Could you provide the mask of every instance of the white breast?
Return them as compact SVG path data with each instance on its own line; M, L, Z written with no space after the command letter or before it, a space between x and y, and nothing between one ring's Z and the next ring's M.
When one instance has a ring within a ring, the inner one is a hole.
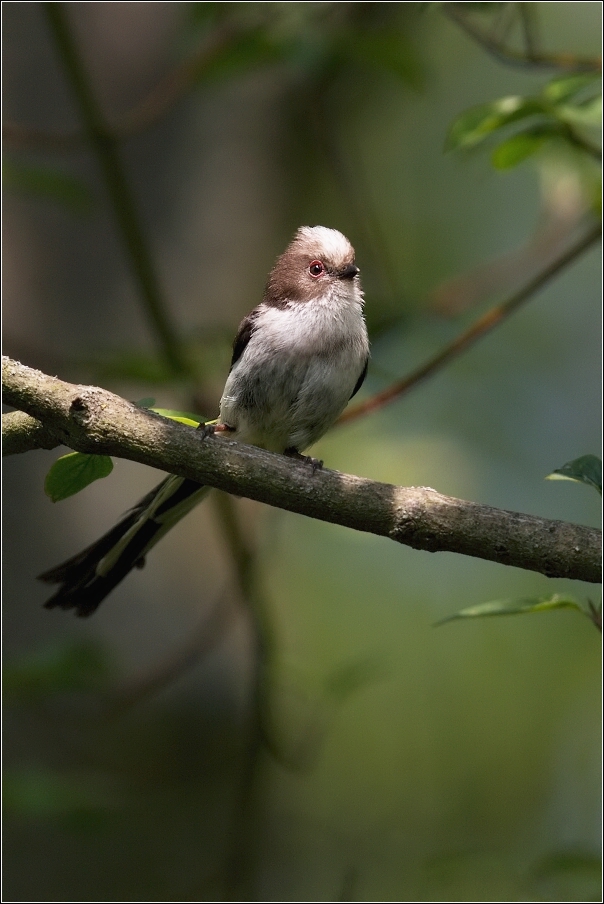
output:
M362 297L353 285L347 284L327 298L304 303L290 303L282 309L261 304L253 333L244 352L229 375L221 403L221 420L235 428L237 439L276 451L292 448L303 451L325 433L346 406L362 370L368 354L368 339L362 311Z

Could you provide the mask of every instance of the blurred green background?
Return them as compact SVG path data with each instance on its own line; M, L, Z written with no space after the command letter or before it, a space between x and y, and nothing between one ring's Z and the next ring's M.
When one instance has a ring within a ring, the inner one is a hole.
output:
M58 453L39 451L7 460L4 471L5 898L13 900L600 900L600 652L595 627L573 611L432 626L443 617L486 600L564 592L597 603L599 589L451 554L430 554L244 501L208 501L176 528L88 621L41 608L48 593L34 576L93 540L159 479L152 470L119 460L111 477L54 507L43 494L44 475ZM4 236L4 352L67 380L97 382L133 400L153 395L158 405L215 415L237 323L260 299L266 274L299 224L322 224L344 231L356 248L373 340L365 398L411 370L555 257L592 203L595 163L555 141L510 172L496 172L482 147L468 154L443 152L450 123L468 108L509 95L537 96L556 68L507 65L484 50L448 15L451 8L517 49L523 15L542 50L589 57L600 52L601 5L594 2L507 4L344 3L73 3L64 5L95 92L110 122L118 123L200 47L204 64L179 97L120 142L120 152L167 306L192 367L188 377L170 377L161 361L94 154L79 134L80 118L52 41L43 3L3 3L5 149ZM513 510L592 525L599 524L599 498L585 485L543 481L555 467L600 448L600 251L596 245L481 343L399 401L328 434L313 451L332 468L391 483L430 486L448 494ZM268 661L258 657L258 629L269 645Z

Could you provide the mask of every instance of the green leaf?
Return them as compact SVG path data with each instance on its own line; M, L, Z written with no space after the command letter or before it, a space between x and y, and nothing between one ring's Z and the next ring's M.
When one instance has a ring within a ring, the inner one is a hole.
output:
M89 213L94 203L93 195L87 185L81 180L70 174L54 168L28 164L19 161L4 159L2 171L4 186L12 190L61 203L75 212L81 214Z
M460 115L450 126L445 146L446 151L472 147L483 141L494 132L503 127L526 118L544 114L545 110L541 100L517 96L509 96L486 104L471 108Z
M566 74L556 78L549 82L543 90L543 96L549 101L555 104L566 102L588 86L598 87L601 80L601 75L598 71L597 72L583 73Z
M600 95L580 104L566 104L555 107L555 114L557 118L571 125L587 128L599 128L602 121L602 96Z
M544 479L551 480L569 480L586 484L594 487L602 496L602 464L601 459L593 455L586 455L578 458L567 463L560 468L555 470Z
M207 424L213 424L217 423L217 420L209 421L201 415L187 412L183 412L159 408L150 408L151 411L164 417L189 426L197 427L200 423Z
M110 457L103 455L93 455L73 452L60 457L51 467L46 477L44 486L45 492L54 503L77 493L96 480L107 477L113 469L113 463Z
M547 611L564 608L574 609L585 614L583 607L572 597L556 594L546 597L498 600L479 604L462 610L437 622L436 627L454 620L497 616L523 614Z
M491 162L496 169L502 170L511 169L538 151L553 134L558 134L556 130L546 130L542 128L537 130L523 131L512 136L495 148L491 155Z

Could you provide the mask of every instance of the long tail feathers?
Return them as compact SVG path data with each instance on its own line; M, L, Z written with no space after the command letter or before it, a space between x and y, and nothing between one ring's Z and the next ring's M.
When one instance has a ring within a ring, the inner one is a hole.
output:
M94 543L73 557L38 576L42 582L62 585L45 604L45 608L75 609L77 616L90 616L103 600L134 567L142 567L146 554L161 538L169 530L203 498L208 489L193 481L170 476L148 494L110 530Z

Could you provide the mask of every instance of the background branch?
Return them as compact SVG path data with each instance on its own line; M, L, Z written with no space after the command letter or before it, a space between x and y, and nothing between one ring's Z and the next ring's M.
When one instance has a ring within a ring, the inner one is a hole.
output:
M447 2L441 6L445 14L486 51L501 62L526 68L548 68L583 71L599 71L601 67L601 59L584 57L568 53L546 53L536 50L527 31L525 18L521 18L525 50L520 52L504 44L504 40L495 36L472 21L472 13L467 13L465 4ZM517 6L522 8L526 5L521 3Z
M505 320L538 290L600 239L602 231L601 223L596 223L578 241L535 276L523 287L503 302L491 308L450 343L405 377L380 392L360 403L349 408L338 420L338 424L349 422L380 408L403 395L425 379L434 374L456 357L464 352L479 339L486 335Z
M76 386L34 370L7 358L3 358L4 401L47 424L68 446L82 452L113 455L135 461L297 513L389 538L417 549L456 552L543 573L548 576L571 578L592 582L600 581L601 533L596 529L514 513L441 495L433 489L389 485L325 469L315 473L305 464L249 446L214 437L202 441L198 432L140 408L98 387Z
M106 122L95 96L75 41L62 2L46 2L43 7L59 55L76 100L88 140L97 158L130 263L137 281L147 316L164 359L173 373L182 375L187 373L188 369L177 337L177 333L164 302L153 260L143 232L134 201L118 151L117 141Z
M206 70L210 68L234 40L238 32L230 23L224 23L208 36L192 54L174 66L148 93L145 97L126 112L106 117L106 129L113 139L126 139L141 133L161 119L198 82ZM49 151L65 152L80 148L87 138L86 131L77 128L67 131L50 131L5 119L2 128L3 138L15 148L37 148Z

